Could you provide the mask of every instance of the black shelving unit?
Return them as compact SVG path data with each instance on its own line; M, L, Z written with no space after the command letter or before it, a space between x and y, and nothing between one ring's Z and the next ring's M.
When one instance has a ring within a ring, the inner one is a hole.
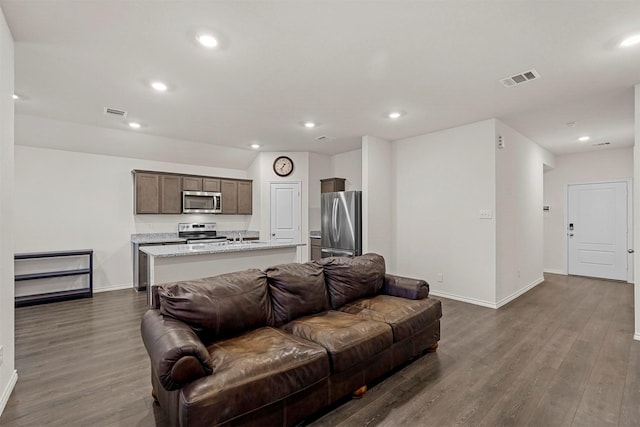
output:
M60 258L76 256L88 256L88 268L66 270L48 271L37 273L21 274L15 275L15 283L23 281L83 275L88 275L89 283L89 287L85 288L69 290L48 292L21 296L16 296L15 303L17 307L82 298L91 298L93 291L93 250L83 250L28 253L14 254L14 260L38 259L49 258Z

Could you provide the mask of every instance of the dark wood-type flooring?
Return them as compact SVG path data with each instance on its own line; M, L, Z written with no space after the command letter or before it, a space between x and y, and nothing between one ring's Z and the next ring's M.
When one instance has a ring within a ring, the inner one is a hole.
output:
M501 309L495 310L443 299L442 338L438 352L427 355L402 368L370 389L363 399L346 401L310 421L312 426L545 426L640 426L640 342L633 341L633 286L627 283L547 274L545 282ZM1 426L165 426L166 421L151 399L148 361L139 333L140 319L145 310L144 295L126 290L97 294L90 300L79 300L16 309L16 364L20 378L0 420Z

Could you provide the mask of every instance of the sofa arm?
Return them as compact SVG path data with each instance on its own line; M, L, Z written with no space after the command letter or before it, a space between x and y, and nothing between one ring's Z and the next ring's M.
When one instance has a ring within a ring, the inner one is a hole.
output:
M382 292L383 294L411 299L415 300L427 298L429 294L429 286L426 281L422 280L407 278L389 274L386 274L384 280Z
M148 310L143 317L141 327L143 341L151 360L151 364L163 387L168 391L178 389L183 385L213 372L213 366L211 356L198 336L188 325L176 319L169 317L162 316L158 310Z

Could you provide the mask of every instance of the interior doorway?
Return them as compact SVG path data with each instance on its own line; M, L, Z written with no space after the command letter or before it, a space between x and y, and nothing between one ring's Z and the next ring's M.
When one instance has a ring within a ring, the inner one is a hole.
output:
M632 279L631 259L628 251L630 247L631 213L630 189L631 183L627 180L577 184L568 184L567 189L567 214L566 218L568 274L627 281Z
M269 235L271 241L291 243L300 241L300 213L301 209L300 182L272 182L270 185L270 230Z

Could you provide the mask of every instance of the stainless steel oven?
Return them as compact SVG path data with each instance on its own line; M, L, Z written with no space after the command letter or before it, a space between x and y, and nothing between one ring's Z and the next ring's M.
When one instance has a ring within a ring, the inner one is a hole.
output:
M221 193L217 192L182 191L183 201L182 205L183 207L182 213L196 213L200 214L207 213L221 213Z

